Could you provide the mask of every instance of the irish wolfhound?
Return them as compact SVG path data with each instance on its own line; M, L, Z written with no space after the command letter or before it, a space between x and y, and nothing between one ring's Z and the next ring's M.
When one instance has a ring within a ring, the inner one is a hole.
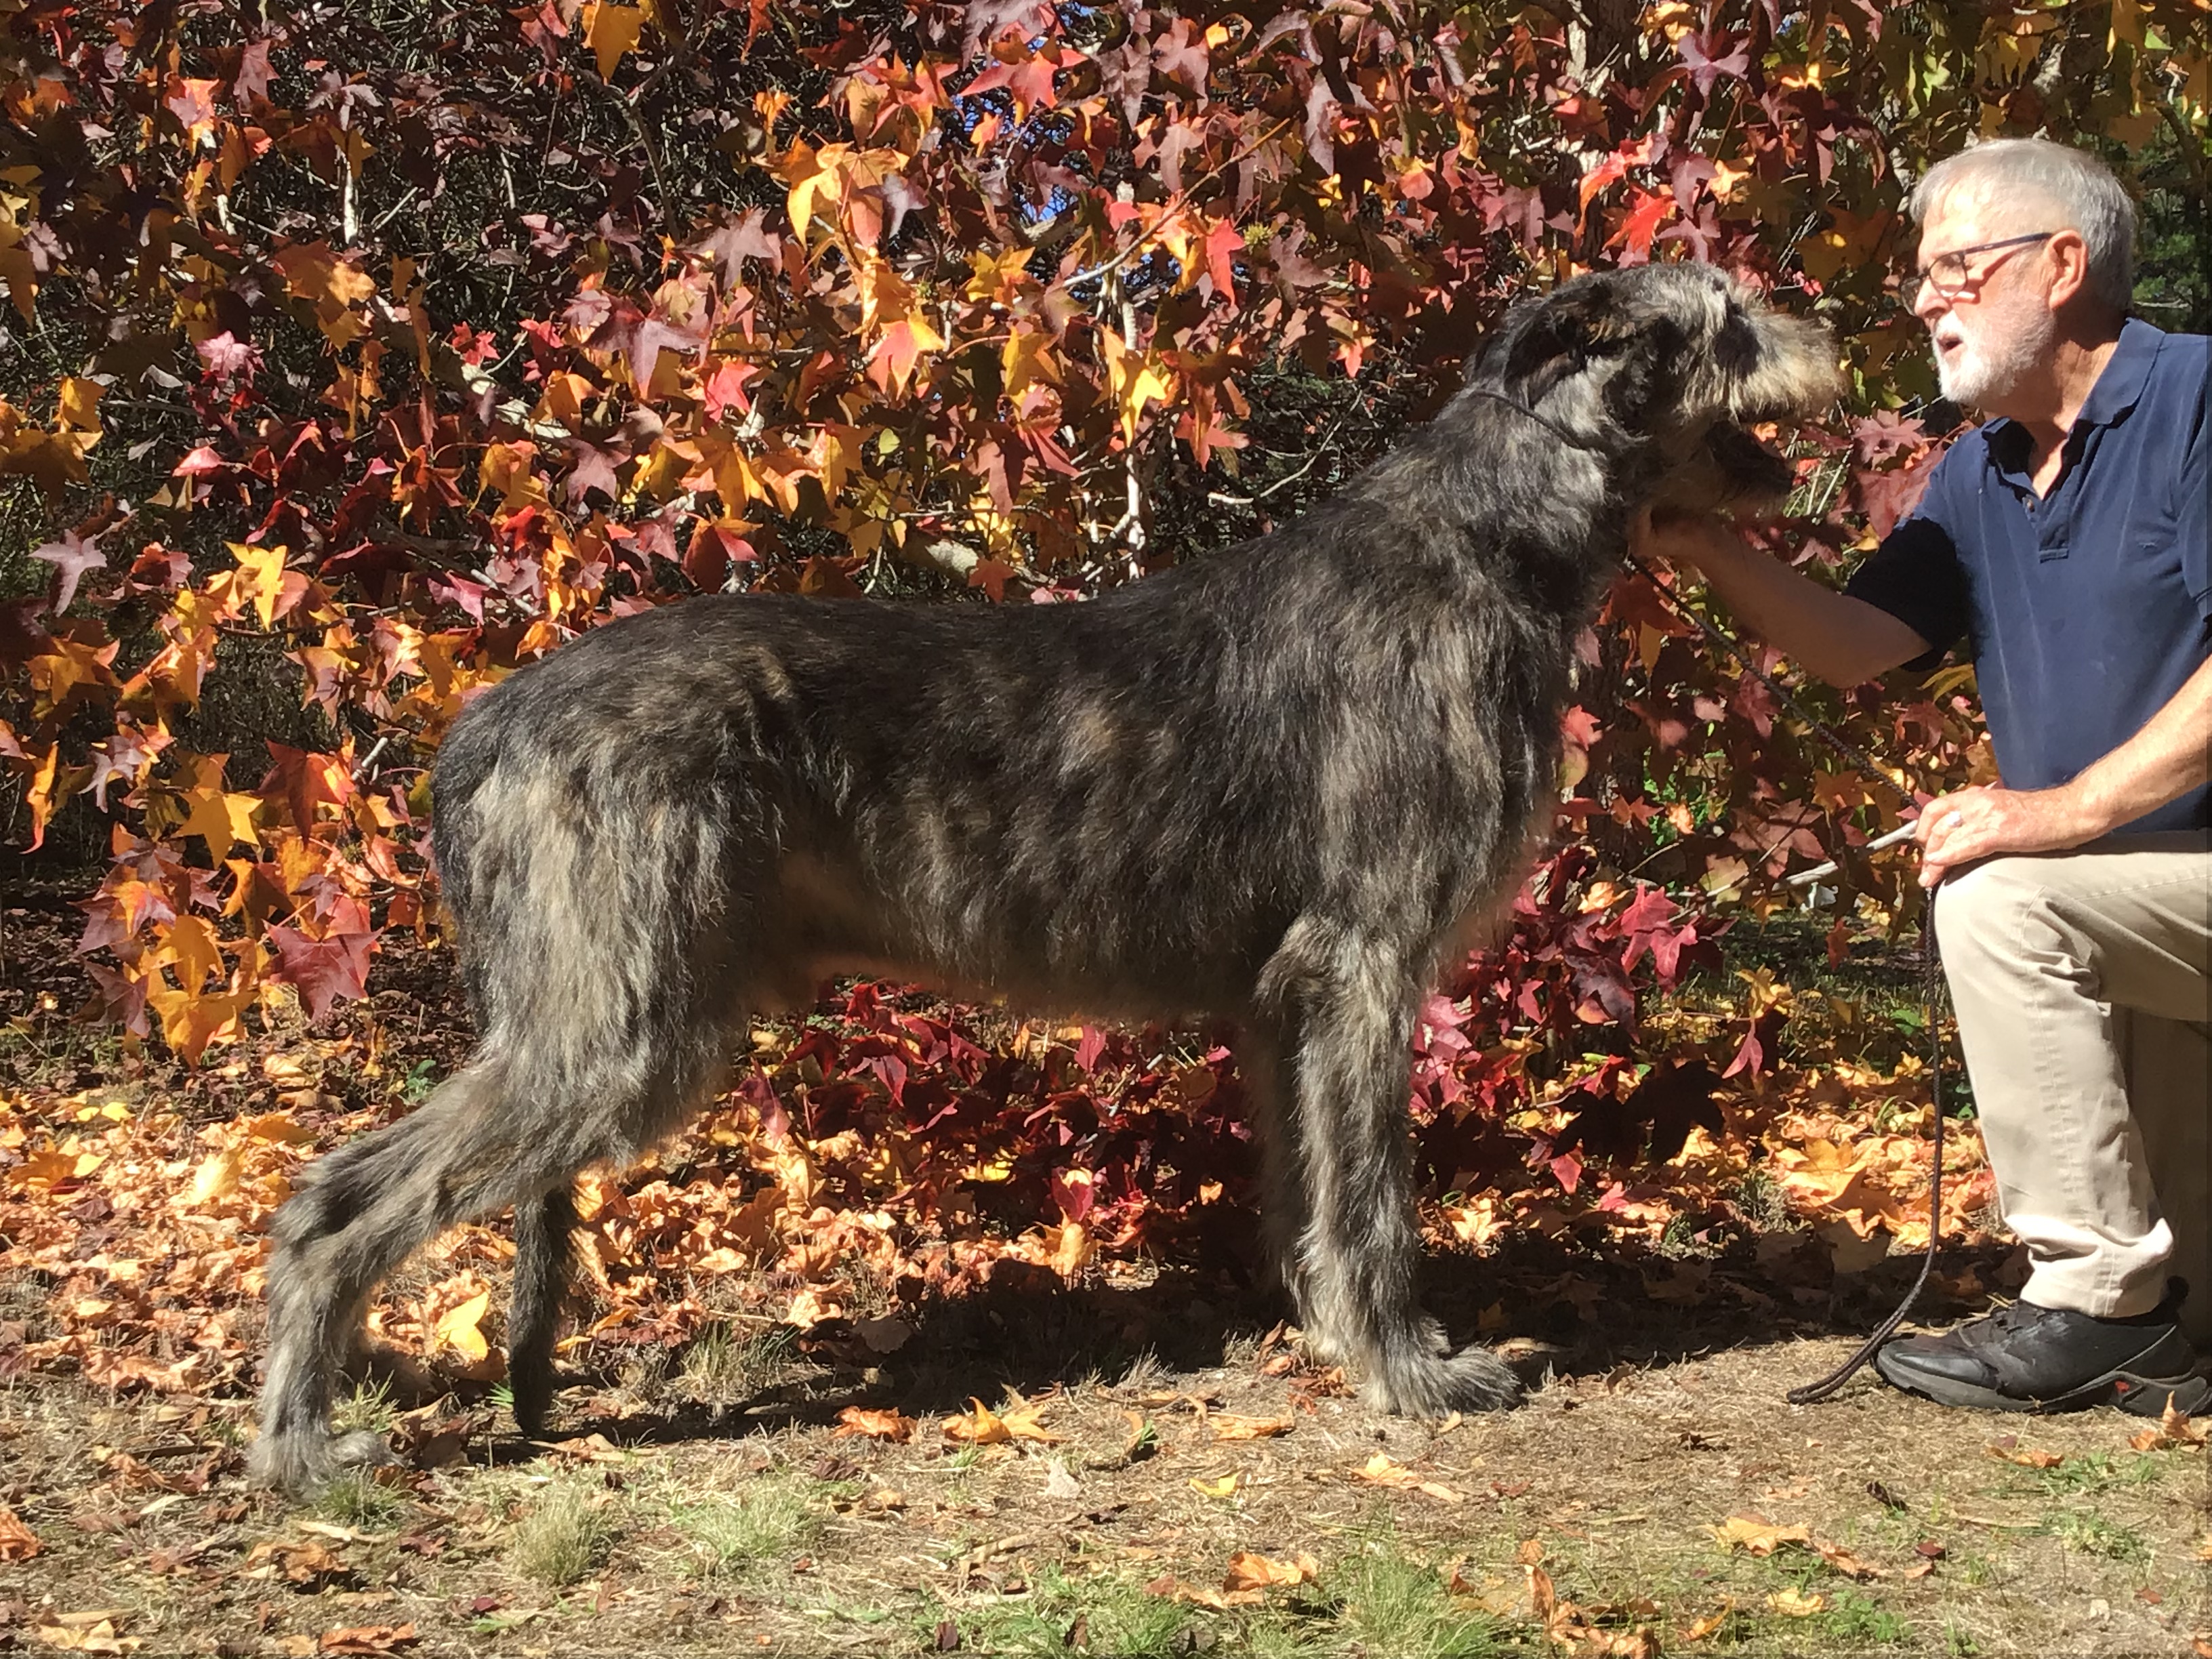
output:
M1832 359L1820 331L1770 313L1710 267L1657 265L1579 278L1511 313L1443 412L1321 509L1243 548L1172 568L1083 605L927 607L763 596L699 598L598 629L472 703L446 739L434 779L434 847L481 1038L473 1057L416 1113L331 1153L276 1218L257 1474L296 1492L384 1449L373 1435L329 1433L332 1389L371 1290L415 1248L455 1224L514 1206L520 1250L508 1340L516 1416L534 1431L550 1402L554 1327L568 1267L572 1176L597 1160L623 1165L713 1097L754 1012L809 1005L825 975L858 970L1122 1018L1233 1016L1260 1121L1269 1252L1313 1350L1352 1366L1373 1406L1424 1416L1510 1403L1516 1379L1486 1351L1453 1352L1419 1304L1407 1113L1410 1024L1431 977L1513 894L1553 799L1573 643L1620 567L1629 517L1647 499L1771 491L1790 475L1740 424L1808 412L1833 395Z

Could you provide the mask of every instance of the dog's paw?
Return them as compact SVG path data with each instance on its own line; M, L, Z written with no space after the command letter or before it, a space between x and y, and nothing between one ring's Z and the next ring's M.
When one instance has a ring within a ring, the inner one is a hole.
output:
M364 1429L334 1437L325 1433L263 1434L247 1451L247 1476L252 1484L276 1491L295 1500L309 1498L350 1470L398 1464L398 1461L381 1436Z

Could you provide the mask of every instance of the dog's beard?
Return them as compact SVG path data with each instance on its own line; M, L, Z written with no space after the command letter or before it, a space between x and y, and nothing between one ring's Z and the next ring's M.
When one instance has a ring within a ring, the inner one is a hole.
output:
M1942 396L1962 404L1984 408L1990 400L2009 395L2032 371L2049 357L2057 333L2057 318L2046 307L2023 304L2014 308L2015 314L1987 319L1980 342L1966 336L1959 351L1948 362L1939 351L1935 357Z

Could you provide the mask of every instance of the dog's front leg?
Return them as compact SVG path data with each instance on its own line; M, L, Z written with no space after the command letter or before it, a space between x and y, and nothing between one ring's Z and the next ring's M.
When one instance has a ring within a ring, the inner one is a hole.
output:
M1284 1055L1290 1114L1297 1131L1307 1212L1298 1249L1295 1289L1302 1322L1316 1353L1351 1364L1370 1405L1393 1412L1429 1418L1509 1406L1521 1392L1514 1374L1493 1355L1477 1348L1449 1355L1441 1328L1418 1304L1419 1243L1413 1207L1407 1117L1409 1046L1417 981L1389 945L1331 930L1322 950L1313 930L1304 930L1302 956L1282 1003L1291 1029Z

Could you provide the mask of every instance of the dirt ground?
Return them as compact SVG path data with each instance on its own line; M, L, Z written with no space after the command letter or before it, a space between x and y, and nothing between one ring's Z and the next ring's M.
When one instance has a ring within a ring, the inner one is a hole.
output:
M2212 1496L2199 1430L2104 1413L2043 1419L1954 1413L1893 1394L1865 1374L1826 1406L1790 1407L1787 1390L1829 1370L1897 1299L1915 1264L1898 1256L1846 1274L1778 1212L1772 1226L1705 1258L1521 1233L1431 1262L1431 1302L1457 1336L1504 1346L1533 1382L1522 1409L1437 1426L1376 1417L1302 1358L1270 1305L1219 1263L1115 1264L1072 1290L1046 1273L1010 1273L970 1295L796 1333L734 1300L729 1316L678 1344L580 1351L549 1442L519 1440L497 1386L389 1367L341 1415L387 1432L405 1463L295 1508L244 1486L250 1370L242 1360L205 1389L127 1393L9 1362L4 1346L37 1336L58 1281L21 1271L0 1285L0 1649L27 1652L570 1656L752 1652L1478 1655L1486 1653L2212 1654ZM251 1074L170 1073L53 1024L82 993L65 939L12 911L5 987L16 1084L80 1091L126 1071L193 1121L254 1109ZM442 1072L458 1043L434 987L385 1028L390 1076ZM1948 1255L1929 1314L1954 1317L2014 1279L2003 1245ZM249 1313L226 1339L249 1360L260 1339Z
M20 1379L0 1399L0 1498L40 1541L38 1554L0 1565L0 1645L156 1653L998 1652L1476 1654L1496 1650L2113 1654L2186 1652L2212 1622L2205 1451L2180 1443L2136 1449L2145 1424L2112 1413L2032 1419L1951 1413L1862 1381L1829 1405L1793 1409L1781 1395L1848 1352L1842 1338L1739 1342L1654 1363L1583 1366L1565 1354L1517 1412L1434 1428L1370 1415L1283 1343L1218 1312L1189 1285L1164 1280L1131 1290L998 1298L927 1322L879 1366L822 1364L770 1340L715 1345L563 1399L564 1439L520 1443L495 1403L416 1407L364 1389L347 1417L391 1429L421 1464L294 1510L241 1484L242 1401L106 1400L63 1382ZM1182 1335L1109 1374L1089 1359L1155 1325ZM1595 1324L1638 1322L1637 1309L1598 1309Z

